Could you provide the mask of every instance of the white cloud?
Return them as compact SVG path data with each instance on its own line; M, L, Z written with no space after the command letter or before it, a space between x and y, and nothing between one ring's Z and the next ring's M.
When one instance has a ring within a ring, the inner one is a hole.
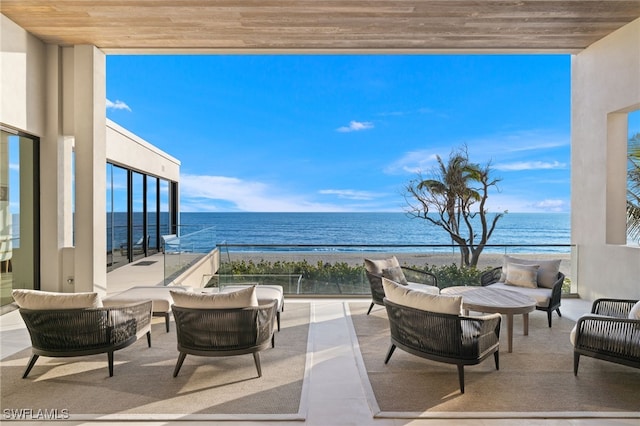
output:
M181 175L181 211L211 211L220 210L220 205L224 206L225 210L253 211L258 212L330 212L349 211L348 207L311 201L302 196L286 194L274 187L261 182L243 180L238 178L222 176L194 175Z
M109 109L121 109L126 110L131 112L131 108L124 102L119 100L117 100L113 102L108 99L106 101L106 108Z
M319 193L325 195L337 195L339 198L357 200L371 200L377 198L377 194L372 193L367 191L345 190L326 189L324 190L320 190Z
M365 130L373 128L374 126L372 122L366 122L350 121L349 126L343 126L338 128L337 131L340 132L349 132Z
M570 211L570 202L559 198L550 198L539 201L533 201L525 195L517 195L515 196L503 193L492 193L487 200L486 208L493 213L507 210L514 213L562 213Z
M564 200L554 199L547 199L533 204L533 207L538 210L541 210L549 212L561 212L570 210L568 204Z
M550 162L538 161L521 161L519 162L496 164L493 167L494 169L504 171L514 171L537 170L562 169L566 168L566 163L561 163L557 161Z
M407 173L420 173L429 169L436 164L436 155L430 150L420 150L408 152L385 168L384 172L388 174Z

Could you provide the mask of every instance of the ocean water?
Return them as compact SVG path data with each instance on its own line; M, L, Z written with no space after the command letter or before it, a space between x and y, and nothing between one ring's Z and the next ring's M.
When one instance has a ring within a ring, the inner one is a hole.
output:
M451 245L452 241L445 231L423 219L411 218L402 213L244 213L180 213L182 233L205 226L214 226L216 243L251 245L361 245L365 246L406 245ZM509 248L509 252L570 252L570 247L524 247L531 245L570 245L570 213L509 213L500 219L489 241L489 245L511 245L522 246ZM353 250L358 248L334 247L330 250ZM501 252L504 248L489 248L485 251ZM398 251L415 251L415 248L399 248ZM233 250L256 250L249 247L237 248ZM307 250L322 250L322 248L303 248Z

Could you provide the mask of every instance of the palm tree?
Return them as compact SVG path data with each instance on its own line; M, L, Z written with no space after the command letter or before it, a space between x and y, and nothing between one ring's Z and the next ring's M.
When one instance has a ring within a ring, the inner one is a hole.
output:
M490 223L487 219L487 211L485 207L489 189L496 186L499 180L491 177L490 165L482 166L469 161L467 150L463 148L452 151L446 164L440 156L436 156L437 164L430 179L424 179L420 176L407 185L405 198L409 207L407 212L410 216L423 219L445 230L459 247L461 255L461 266L475 267L484 248L498 221L506 212L494 215ZM480 221L480 233L476 232L474 220L477 216Z
M628 161L627 198L627 230L629 238L640 242L640 133L637 133L629 139Z

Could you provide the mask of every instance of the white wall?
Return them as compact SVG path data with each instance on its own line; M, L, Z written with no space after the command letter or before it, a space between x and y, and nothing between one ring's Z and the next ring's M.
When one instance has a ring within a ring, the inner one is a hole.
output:
M107 120L107 150L106 152L107 160L116 164L140 171L144 171L155 176L174 181L179 181L179 174L180 162L175 158L160 150L141 138L123 128L112 121Z
M599 297L616 297L640 299L640 246L626 246L625 204L626 191L627 112L640 108L640 18L595 43L573 58L572 70L572 241L578 245L578 292L582 298L593 300Z
M36 136L42 136L45 130L45 98L46 64L45 45L6 17L0 14L0 122Z

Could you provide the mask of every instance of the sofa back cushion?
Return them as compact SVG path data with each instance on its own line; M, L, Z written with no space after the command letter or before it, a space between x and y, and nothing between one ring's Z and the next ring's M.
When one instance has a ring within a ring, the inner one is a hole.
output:
M423 292L418 290L414 290L383 277L382 280L386 298L392 302L397 304L431 312L455 315L461 315L462 296L439 295Z
M540 265L537 274L537 286L545 288L553 288L554 283L556 282L560 267L561 259L541 260L522 259L505 255L503 259L502 272L499 282L505 283L509 267L510 264L527 265Z
M103 306L100 296L94 292L68 293L62 293L23 289L13 289L12 295L17 305L21 308L36 310L73 309L95 308Z
M227 309L253 307L259 306L255 286L250 286L239 290L223 293L203 293L179 291L170 290L170 293L176 306L195 309Z

